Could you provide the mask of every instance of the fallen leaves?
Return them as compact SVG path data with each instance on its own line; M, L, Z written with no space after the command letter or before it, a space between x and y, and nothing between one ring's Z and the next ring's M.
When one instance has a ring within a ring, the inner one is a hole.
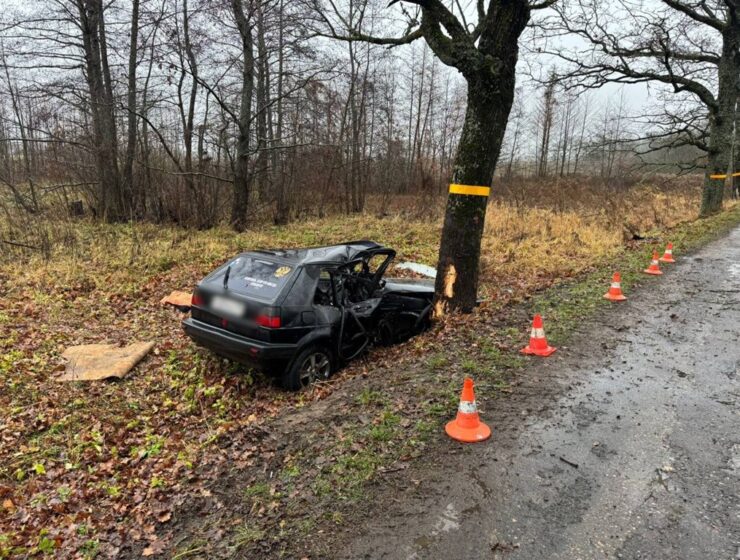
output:
M142 552L142 556L147 557L157 555L164 553L167 549L167 544L164 540L156 539L145 547Z
M211 354L197 351L181 332L179 313L160 307L155 295L169 285L191 285L208 270L187 266L153 277L136 277L136 271L97 271L92 277L74 282L59 274L34 275L32 268L15 276L6 299L0 300L0 322L12 321L17 338L0 339L0 381L8 389L0 393L0 408L14 412L0 420L0 475L11 484L0 484L0 535L7 535L12 547L37 547L39 531L49 531L45 545L70 558L90 543L99 543L100 551L113 556L123 547L147 548L151 553L166 549L167 541L143 532L136 538L136 525L141 522L150 528L175 523L174 509L190 494L211 494L193 473L209 449L230 438L232 432L266 419L280 410L280 403L272 401L279 393L262 380L256 385L245 373L232 374L233 367ZM157 347L138 368L137 374L120 382L89 385L54 383L55 374L65 367L60 353L69 346L105 342L118 345L129 340L134 332L157 342ZM87 275L91 269L79 269L80 275Z

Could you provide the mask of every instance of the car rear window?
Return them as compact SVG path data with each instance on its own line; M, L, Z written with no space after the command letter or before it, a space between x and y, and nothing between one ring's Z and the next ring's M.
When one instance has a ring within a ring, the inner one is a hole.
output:
M224 277L229 269L229 276L227 286L229 290L269 301L274 300L280 293L293 272L293 266L257 257L240 256L218 269L207 280L217 284L223 282Z

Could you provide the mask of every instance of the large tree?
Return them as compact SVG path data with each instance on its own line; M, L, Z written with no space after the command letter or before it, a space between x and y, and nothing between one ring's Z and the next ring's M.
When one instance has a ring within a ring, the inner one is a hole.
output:
M738 17L738 0L662 0L653 4L638 3L628 0L580 0L558 8L559 19L549 29L585 39L585 46L558 50L557 54L572 65L568 72L583 87L598 87L607 82L631 83L649 82L667 85L683 102L678 110L666 102L662 114L656 117L659 132L651 137L660 147L675 147L688 144L698 147L707 154L701 209L702 217L721 210L725 181L735 171L732 151L736 101L740 84L740 21Z
M242 71L239 114L236 122L238 131L235 151L233 199L230 223L235 230L244 231L247 226L247 213L250 189L250 180L249 165L253 94L254 90L254 48L252 10L245 12L242 0L231 0L231 6L241 41Z
M423 38L440 61L460 71L467 84L467 110L453 166L440 246L436 284L436 310L439 314L451 309L469 312L476 305L481 241L491 183L500 152L514 95L519 38L529 22L533 10L543 9L554 4L557 0L544 0L533 3L523 0L477 0L473 14L468 14L459 2L446 4L441 0L392 0L389 5L400 5L407 20L407 31L399 37L380 37L363 32L361 16L350 20L343 16L341 8L332 0L333 15L319 2L317 9L333 38L349 41L363 41L383 45L404 45ZM475 22L467 21L471 15Z
M99 181L98 198L98 210L101 216L109 221L127 220L130 206L130 199L125 197L118 164L118 142L112 77L109 64L103 0L75 0L79 18L76 23L80 31L85 62L85 75L88 86Z

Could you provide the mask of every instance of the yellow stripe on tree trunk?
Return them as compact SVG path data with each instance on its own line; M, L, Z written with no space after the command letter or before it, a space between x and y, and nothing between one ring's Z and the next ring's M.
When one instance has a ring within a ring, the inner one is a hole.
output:
M456 184L450 184L449 189L449 193L454 194L489 197L490 192L490 187L486 186L475 186Z
M726 179L728 175L724 174L712 174L708 176L711 179L718 179L716 180L722 179Z

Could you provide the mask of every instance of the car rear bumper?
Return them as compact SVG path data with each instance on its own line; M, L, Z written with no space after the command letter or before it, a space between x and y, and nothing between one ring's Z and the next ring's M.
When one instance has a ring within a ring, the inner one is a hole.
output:
M211 350L220 355L252 367L266 371L273 371L285 367L295 354L298 346L294 344L277 344L251 339L192 318L187 318L182 323L185 333L197 344Z

